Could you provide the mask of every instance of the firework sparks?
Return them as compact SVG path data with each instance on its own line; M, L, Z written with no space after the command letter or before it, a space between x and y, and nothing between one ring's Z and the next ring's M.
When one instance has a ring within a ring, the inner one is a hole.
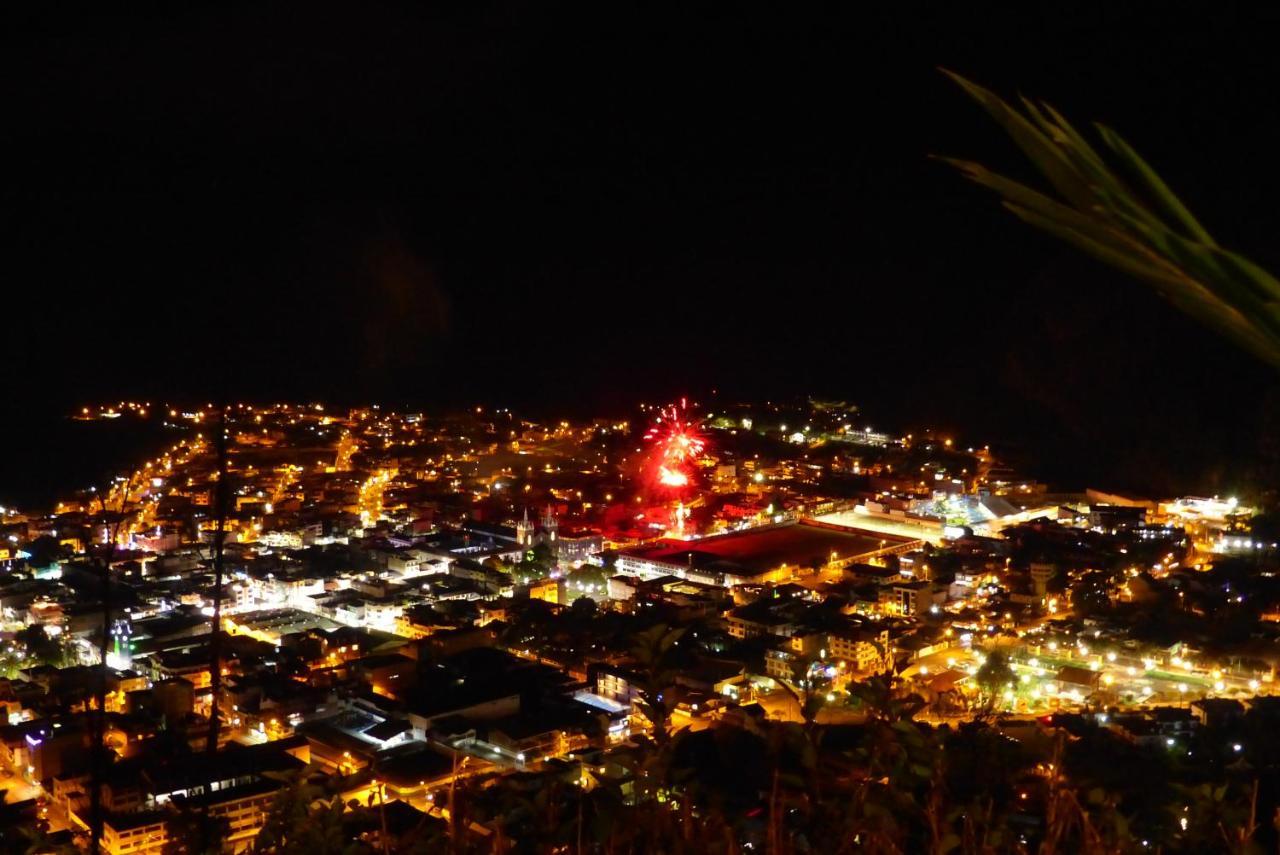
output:
M699 433L695 422L688 418L686 401L682 400L678 406L674 405L663 409L644 438L655 444L655 479L660 486L677 491L689 486L691 482L691 467L704 450L705 444Z
M685 472L678 470L674 470L665 465L660 465L658 479L660 484L668 487L679 488L687 486L689 479Z

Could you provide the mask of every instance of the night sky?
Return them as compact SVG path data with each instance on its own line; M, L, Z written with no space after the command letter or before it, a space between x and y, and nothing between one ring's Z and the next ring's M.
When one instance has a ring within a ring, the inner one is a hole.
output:
M790 3L758 16L735 9L664 14L622 4L460 2L206 9L16 21L1 35L6 146L2 243L6 423L17 435L57 408L114 397L375 400L424 408L481 400L577 414L685 394L761 397L814 393L861 401L879 422L946 426L965 438L1002 444L1050 478L1139 489L1227 489L1261 477L1280 406L1275 375L1175 312L1146 290L1024 227L928 154L966 155L1023 176L1024 164L1000 131L935 70L945 65L1003 93L1045 97L1078 122L1100 119L1119 129L1161 171L1220 241L1280 271L1276 99L1280 14L1205 4L851 4L846 17L824 17Z

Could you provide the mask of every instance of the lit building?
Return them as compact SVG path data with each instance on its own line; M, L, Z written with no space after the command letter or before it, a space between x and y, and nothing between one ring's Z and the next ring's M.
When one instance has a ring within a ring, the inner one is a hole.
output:
M170 823L182 806L188 805L226 823L227 833L223 843L224 851L240 853L249 851L254 838L261 829L277 792L285 784L263 773L280 773L302 768L303 762L292 754L306 745L300 740L281 747L280 743L227 749L213 755L194 755L177 762L171 758L149 757L130 758L115 764L103 789L103 850L111 855L159 855L171 839ZM88 798L76 797L65 804L72 825L88 831Z
M560 580L547 578L531 584L529 590L529 595L531 599L536 599L555 604L559 603Z
M879 588L879 602L883 610L888 614L902 616L918 616L928 613L945 602L946 592L927 581L914 581L910 582L900 582Z

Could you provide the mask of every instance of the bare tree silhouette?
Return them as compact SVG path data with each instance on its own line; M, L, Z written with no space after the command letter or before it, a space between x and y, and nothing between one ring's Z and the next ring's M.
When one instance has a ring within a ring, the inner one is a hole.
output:
M227 508L230 493L227 454L227 408L224 402L220 407L216 438L217 472L214 496L216 527L213 535L214 597L210 642L210 668L211 690L209 727L206 751L211 754L217 752L220 721L218 706L221 688L221 614L223 591L224 548Z

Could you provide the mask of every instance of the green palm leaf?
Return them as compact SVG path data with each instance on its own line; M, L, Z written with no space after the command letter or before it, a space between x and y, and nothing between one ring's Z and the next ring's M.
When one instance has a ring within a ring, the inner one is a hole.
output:
M1047 180L1052 191L1040 191L967 160L941 158L971 180L1001 196L1004 206L1024 221L1151 285L1177 308L1219 331L1276 368L1280 368L1280 281L1252 261L1220 247L1148 163L1116 131L1101 125L1095 126L1103 146L1095 149L1053 106L1021 98L1021 111L985 88L943 70L1002 127Z

